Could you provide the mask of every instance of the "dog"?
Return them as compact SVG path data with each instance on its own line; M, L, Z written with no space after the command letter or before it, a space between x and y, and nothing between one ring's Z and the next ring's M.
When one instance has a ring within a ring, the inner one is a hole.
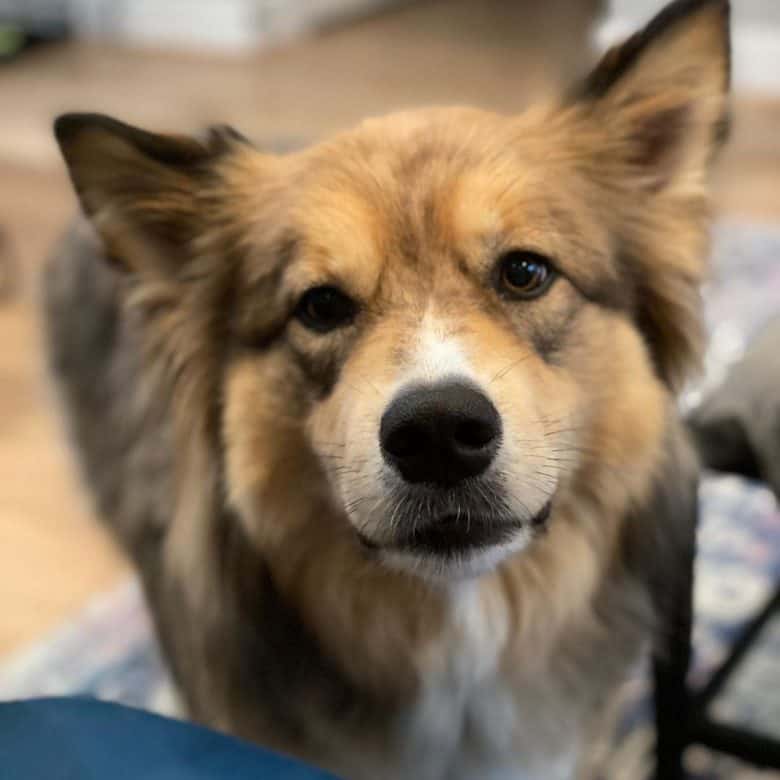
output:
M301 152L264 154L231 128L216 127L203 137L158 135L98 115L70 114L56 120L55 133L84 213L44 271L45 331L52 371L76 454L96 507L138 566L165 653L192 719L317 764L345 778L439 780L549 779L579 777L610 697L649 641L664 636L674 587L691 544L698 468L678 418L675 395L697 366L703 344L699 286L705 276L710 216L707 174L728 127L729 33L728 0L676 0L639 33L607 53L590 75L560 97L511 118L469 108L415 110L378 118Z

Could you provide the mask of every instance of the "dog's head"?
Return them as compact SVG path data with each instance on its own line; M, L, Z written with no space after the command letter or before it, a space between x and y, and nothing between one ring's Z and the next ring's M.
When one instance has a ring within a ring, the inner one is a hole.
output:
M56 132L81 201L146 315L152 357L174 381L177 423L219 450L223 489L259 545L339 537L372 559L432 576L459 576L485 571L529 543L567 501L612 493L625 503L645 489L658 457L669 396L696 362L699 346L699 292L707 233L706 170L725 128L728 75L728 6L726 0L681 0L603 60L590 76L562 99L514 118L466 109L425 110L373 120L324 144L285 157L261 153L232 131L219 130L202 140L148 134L100 116L72 115L59 119Z

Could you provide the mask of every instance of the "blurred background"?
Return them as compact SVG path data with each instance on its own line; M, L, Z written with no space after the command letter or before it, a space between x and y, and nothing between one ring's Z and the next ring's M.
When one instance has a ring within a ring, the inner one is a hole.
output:
M309 143L371 115L423 104L466 103L506 112L519 111L532 99L561 87L586 70L600 51L649 18L664 3L653 0L0 0L0 696L84 691L173 712L177 704L163 676L130 568L94 519L69 461L44 376L36 316L37 277L42 262L77 208L52 138L51 122L58 113L70 110L103 112L152 130L188 132L217 122L232 124L263 147L289 147ZM715 337L707 366L712 381L738 356L759 322L780 308L780 99L780 1L734 0L735 128L714 180L719 224L716 245L716 277L734 279L728 290L713 286L710 319ZM778 562L768 562L767 544L780 547L780 519L772 495L758 487L746 494L729 482L716 497L720 520L714 544L734 545L724 501L751 508L771 538L757 554L753 537L739 541L763 562L763 570L749 556L724 584L721 568L713 569L702 607L734 615L758 605ZM703 759L701 777L737 777L733 766L714 768ZM719 638L713 632L702 640L717 655ZM780 698L775 687L773 716L780 728Z

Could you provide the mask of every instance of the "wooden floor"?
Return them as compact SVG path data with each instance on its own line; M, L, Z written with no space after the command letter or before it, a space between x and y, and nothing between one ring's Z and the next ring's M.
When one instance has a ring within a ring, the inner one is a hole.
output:
M567 80L586 61L586 17L577 16L568 0L545 0L543 15L520 16L517 3L440 0L381 16L277 52L235 60L204 59L82 46L44 50L0 71L0 262L9 255L16 269L16 289L4 298L0 269L0 655L29 643L79 609L89 597L118 581L128 568L93 518L67 457L43 375L36 315L37 278L42 260L75 207L50 134L51 118L63 110L99 110L151 128L178 130L195 129L216 121L232 123L261 143L310 141L365 117L405 106L433 103L472 103L503 111L519 110L530 98ZM780 220L780 100L738 96L734 138L716 179L718 205L723 213L761 220Z

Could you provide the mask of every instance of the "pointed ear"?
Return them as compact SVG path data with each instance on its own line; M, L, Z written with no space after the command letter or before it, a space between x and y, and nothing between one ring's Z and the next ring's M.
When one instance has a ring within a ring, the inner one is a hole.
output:
M584 106L609 136L610 151L625 167L625 172L639 186L652 192L662 190L691 175L697 178L706 171L709 162L727 134L730 67L729 0L677 0L669 5L642 30L622 44L608 51L592 73L574 90L573 97Z
M202 201L213 175L213 161L241 136L229 130L213 130L205 142L187 137L148 133L105 116L94 114L68 114L57 118L54 127L55 134L83 209L106 244L108 252L131 270L147 270L159 273L174 272L186 256L201 227Z

